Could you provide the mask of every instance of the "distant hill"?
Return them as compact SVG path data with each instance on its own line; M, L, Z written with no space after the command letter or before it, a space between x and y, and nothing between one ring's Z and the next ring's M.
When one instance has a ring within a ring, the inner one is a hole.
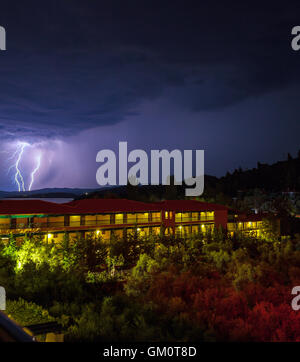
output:
M44 189L23 192L11 191L13 192L5 191L0 191L0 198L48 198L46 197L53 198L75 198L80 195L89 193L93 192L98 189L92 189L70 188L46 188Z
M250 170L242 170L242 168L237 169L232 173L228 173L223 177L219 178L205 174L204 194L200 198L213 202L218 202L224 204L230 204L233 197L237 196L239 192L247 192L255 189L259 189L267 193L289 191L300 192L300 151L297 158L293 158L289 153L287 159L270 165L258 162L257 167ZM179 186L172 185L168 186L161 185L157 186L140 186L136 187L128 185L128 186L101 189L91 192L87 195L83 194L79 198L98 198L119 197L145 201L155 201L163 199L181 199L185 197L185 185Z
M172 181L173 177L171 177L171 185L157 185L153 186L151 185L147 185L131 186L131 185L108 188L104 188L90 193L87 195L83 194L77 198L79 199L88 198L125 198L142 201L148 202L152 202L158 201L164 199L181 199L185 198L185 190L187 186L183 185L172 185ZM205 187L211 188L215 188L215 186L218 182L218 178L214 176L205 175Z
M240 168L234 171L232 174L228 173L218 181L218 189L228 195L234 196L238 191L243 191L257 189L261 189L267 192L300 191L300 150L297 158L293 158L289 153L287 160L277 162L271 165L265 164L258 162L257 167L250 170L243 170Z
M227 204L240 192L247 192L255 189L259 189L267 193L289 191L293 191L300 192L300 150L298 156L294 158L289 154L287 160L277 162L271 165L265 164L258 162L257 167L250 170L237 169L232 173L228 173L223 177L219 178L209 175L205 175L204 193L201 198L209 201ZM185 198L185 185L173 185L167 186L163 185L153 186L149 185L145 186L128 186L103 187L98 189L82 188L47 188L38 190L22 192L12 192L0 191L0 198L18 198L22 197L27 198L51 198L107 198L118 197L144 201L156 201L164 199L180 199Z

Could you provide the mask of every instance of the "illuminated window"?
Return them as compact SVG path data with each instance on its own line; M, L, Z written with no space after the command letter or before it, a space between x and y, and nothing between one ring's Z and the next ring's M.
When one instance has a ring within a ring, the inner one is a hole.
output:
M189 220L190 219L190 215L187 211L186 213L182 213L182 219L185 220Z
M55 226L63 226L64 224L64 216L59 216L57 217L49 217L48 220L49 224L53 224ZM80 221L80 216L78 220Z
M206 220L206 213L205 212L201 212L200 215L200 219L202 220Z
M85 225L96 225L97 223L97 216L95 215L85 215Z
M158 212L154 213L152 213L152 219L153 221L157 221L161 219L161 214Z
M68 225L73 226L80 226L80 215L71 215L70 218L70 224Z
M128 213L127 216L127 223L136 223L137 221L137 216L136 214Z
M181 221L182 217L182 214L180 213L176 213L175 216L175 221L178 221L176 222Z
M198 212L193 212L192 215L192 219L194 220L198 220Z
M149 214L147 213L141 213L137 214L137 222L141 222L140 223L144 222L148 222L149 220Z
M211 212L207 212L206 215L208 220L213 220L214 218L214 212L213 211Z
M100 214L98 215L97 216L97 223L98 225L102 224L103 225L108 224L106 225L110 224L110 215L108 214Z
M122 224L123 222L123 214L116 214L115 217L115 223L118 224Z

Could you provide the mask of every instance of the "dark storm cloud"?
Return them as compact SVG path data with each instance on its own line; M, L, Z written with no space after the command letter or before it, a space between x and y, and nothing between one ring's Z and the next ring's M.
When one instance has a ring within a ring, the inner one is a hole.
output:
M22 67L9 77L8 82L3 81L0 91L1 102L0 107L0 114L4 125L7 121L16 122L20 125L36 125L36 134L52 130L61 128L68 133L74 133L82 129L119 122L127 116L134 114L134 109L141 100L159 96L164 83L171 84L175 82L168 79L170 71L158 65L157 67L135 59L132 55L128 58L119 50L117 54L95 54L92 58L90 53L88 58L83 54L78 55L76 61L72 60L72 56L68 55L63 56L63 62L55 57L38 57L33 56L22 62ZM120 64L120 57L124 64ZM33 69L32 64L37 61Z
M283 6L255 4L250 5L227 1L226 8L221 10L222 3L204 4L198 1L127 1L59 1L43 2L29 1L21 5L10 2L1 8L0 23L7 27L7 53L1 54L0 123L3 137L52 137L69 135L93 127L116 124L133 115L142 102L164 97L193 112L220 110L245 100L289 85L299 81L297 69L300 57L290 49L291 29L297 22L293 1Z

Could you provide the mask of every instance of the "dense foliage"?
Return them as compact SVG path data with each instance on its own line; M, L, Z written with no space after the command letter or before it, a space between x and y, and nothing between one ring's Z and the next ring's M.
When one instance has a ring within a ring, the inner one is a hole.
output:
M9 243L0 246L0 285L5 287L9 298L8 313L22 325L56 320L64 326L65 340L70 341L259 341L300 341L300 313L291 308L291 288L300 284L300 237L280 239L271 233L262 239L239 235L231 238L216 229L212 234L201 234L186 238L130 235L125 241L115 238L108 242L91 234L84 239L80 237L70 242L66 236L61 244L45 244L38 238L28 238L19 246L11 236Z

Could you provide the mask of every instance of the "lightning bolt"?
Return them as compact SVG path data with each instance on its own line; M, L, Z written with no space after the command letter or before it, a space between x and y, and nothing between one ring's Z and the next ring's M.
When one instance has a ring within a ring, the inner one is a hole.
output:
M25 147L29 146L29 144L24 142L22 143L20 143L16 151L13 156L13 157L17 155L18 155L16 162L14 166L15 166L16 173L15 174L15 180L18 186L18 191L20 192L22 187L22 191L26 191L25 190L24 180L19 168L19 164L22 158L22 157Z
M7 160L12 162L11 166L8 169L8 174L13 168L14 170L14 180L18 187L18 191L26 191L25 186L24 179L20 169L20 164L24 156L24 152L26 147L34 147L34 146L26 142L18 142L15 150ZM38 171L40 169L41 163L42 153L39 151L36 158L36 165L30 175L31 179L30 180L30 184L28 190L29 191L31 191L32 186L35 180L35 175ZM0 151L0 153L11 153L8 151Z
M34 182L34 177L35 173L39 170L41 162L41 156L40 154L37 158L37 163L35 169L32 171L31 176L31 180L28 190L31 191L31 188Z

